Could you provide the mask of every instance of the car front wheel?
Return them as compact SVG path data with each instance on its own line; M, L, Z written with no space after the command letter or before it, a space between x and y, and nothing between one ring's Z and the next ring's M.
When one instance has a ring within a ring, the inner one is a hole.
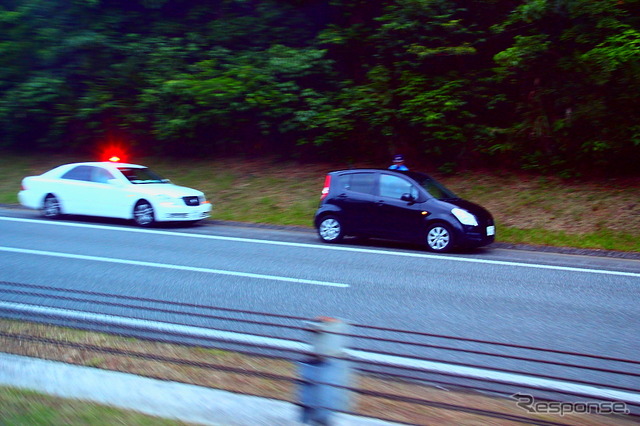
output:
M436 252L449 252L453 247L453 235L449 227L443 224L433 224L427 229L426 240L427 245L430 250Z
M61 208L59 200L53 195L49 193L46 197L43 203L42 215L47 218L53 219L57 218L61 216Z
M141 200L135 205L133 214L135 223L140 226L144 227L148 227L152 225L155 221L154 216L154 212L153 208L150 203L144 200Z
M326 216L320 221L318 228L318 233L322 241L329 243L335 243L341 241L344 236L344 232L343 227L340 221L337 217L333 216Z

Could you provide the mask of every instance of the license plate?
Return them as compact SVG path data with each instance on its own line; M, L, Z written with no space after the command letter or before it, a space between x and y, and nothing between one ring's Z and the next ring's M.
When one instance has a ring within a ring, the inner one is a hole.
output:
M495 226L489 226L486 228L487 236L491 236L495 235Z

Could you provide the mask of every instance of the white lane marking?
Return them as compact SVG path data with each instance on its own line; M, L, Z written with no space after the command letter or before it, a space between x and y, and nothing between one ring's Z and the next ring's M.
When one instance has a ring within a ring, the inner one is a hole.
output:
M304 284L348 288L348 284L296 278L268 275L216 269L193 267L180 265L149 262L124 259L111 258L83 255L46 251L5 247L0 246L0 251L36 255L66 258L102 262L115 263L131 265L178 270L241 277Z
M282 349L300 352L309 352L314 349L309 344L273 337L258 336L246 333L232 332L194 326L123 317L107 314L101 314L35 305L0 301L0 310L7 310L26 315L34 314L57 318L84 321L94 321L105 324L162 333L182 334L188 336L244 344L264 346L276 349ZM640 394L550 379L531 377L523 373L505 373L488 369L460 366L442 362L428 361L399 356L380 354L360 350L346 349L347 353L356 359L396 366L438 373L445 373L478 380L494 380L517 385L540 387L556 391L576 393L586 396L636 403L640 403Z
M16 218L0 217L0 220L74 227L98 229L115 231L144 233L171 236L239 242L257 244L263 244L326 250L388 255L406 257L484 264L539 269L621 276L640 278L640 273L595 269L517 262L449 256L445 255L434 255L422 253L401 252L384 250L328 245L287 242L246 238L217 236L211 235L190 234L175 232L134 228L114 227L98 225L57 222L40 220Z

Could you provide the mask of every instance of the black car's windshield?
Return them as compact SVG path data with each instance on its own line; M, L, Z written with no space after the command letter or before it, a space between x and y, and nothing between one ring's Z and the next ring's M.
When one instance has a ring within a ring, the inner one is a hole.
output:
M452 199L457 199L459 198L456 194L434 179L426 175L413 175L412 178L420 185L431 195L436 198L441 200Z
M151 170L147 168L138 168L120 167L118 168L129 181L134 184L164 183L169 183L170 181L161 177L161 176Z

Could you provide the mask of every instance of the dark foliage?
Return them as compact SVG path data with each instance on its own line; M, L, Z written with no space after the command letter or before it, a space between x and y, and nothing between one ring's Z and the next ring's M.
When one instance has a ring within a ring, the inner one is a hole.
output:
M572 176L580 174L636 172L640 157L640 42L639 0L383 0L377 2L354 0L4 0L0 10L0 148L28 152L49 150L92 153L106 144L120 144L143 153L195 156L236 154L259 155L270 154L308 159L364 159L386 162L391 154L403 151L414 163L423 162L444 171L480 166L515 167Z

